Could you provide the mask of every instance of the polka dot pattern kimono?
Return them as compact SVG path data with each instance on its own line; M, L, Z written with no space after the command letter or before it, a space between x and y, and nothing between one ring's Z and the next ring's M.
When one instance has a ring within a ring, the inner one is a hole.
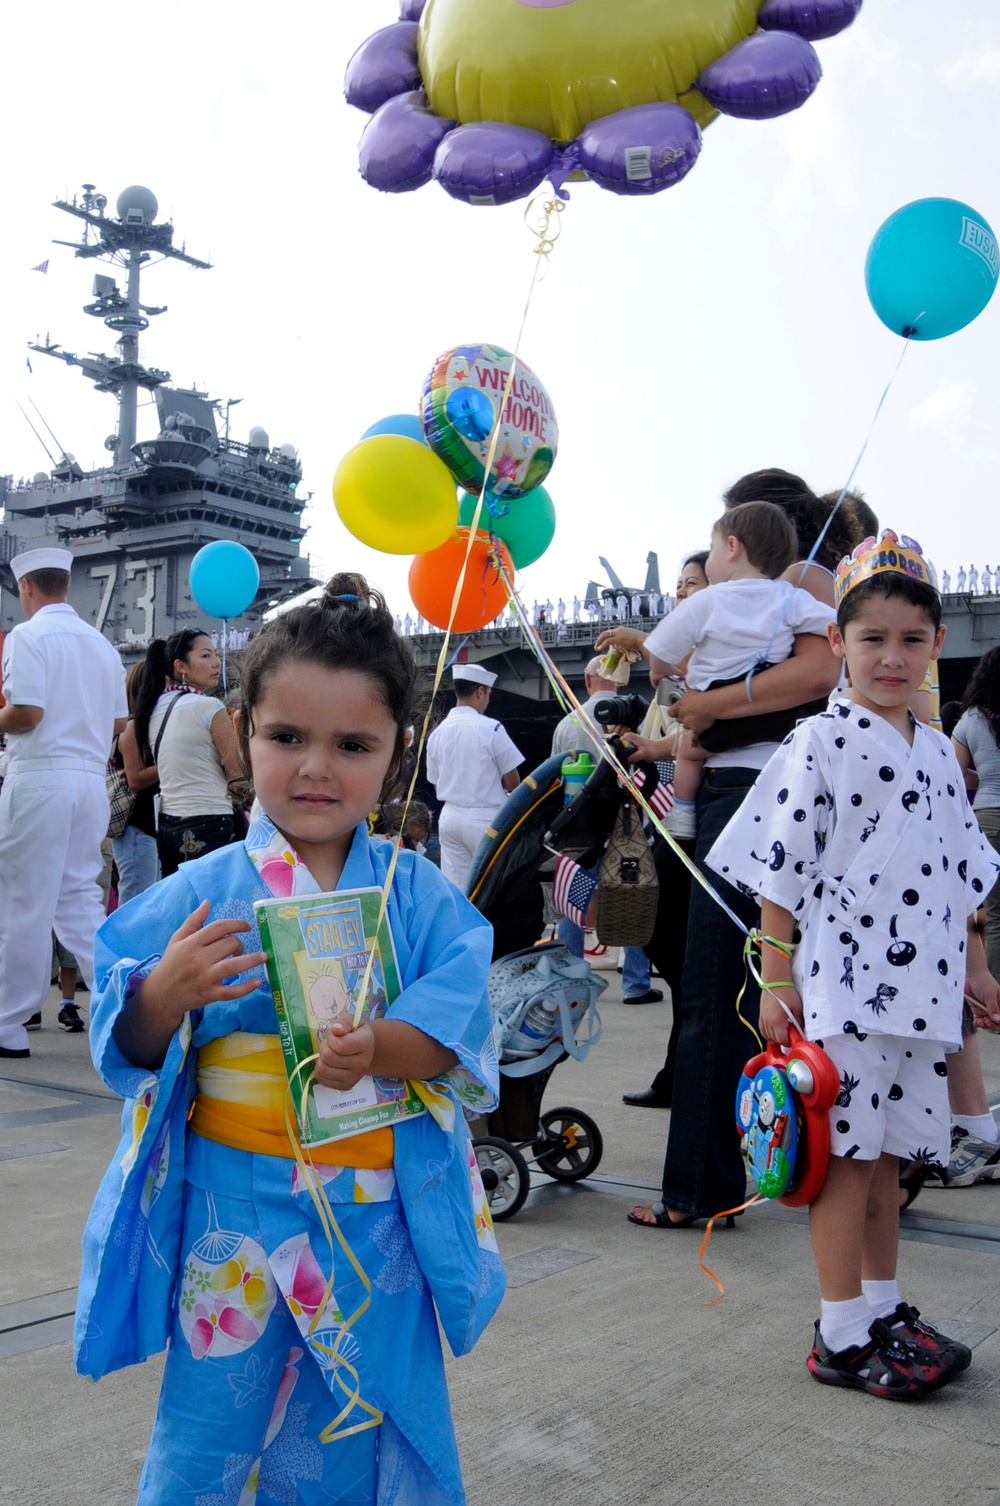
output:
M808 1038L875 1033L960 1044L967 918L993 886L1000 870L971 812L959 766L946 737L915 722L913 746L883 718L841 698L829 710L800 724L763 769L752 791L710 851L708 864L726 879L791 911L797 927L792 976L803 1000Z

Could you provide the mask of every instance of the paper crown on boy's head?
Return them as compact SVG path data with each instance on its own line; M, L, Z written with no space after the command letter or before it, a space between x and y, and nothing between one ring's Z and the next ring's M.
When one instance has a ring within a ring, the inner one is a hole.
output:
M878 540L870 536L849 555L843 558L837 570L835 584L835 604L838 608L848 593L863 582L883 574L900 574L931 587L935 592L939 592L937 573L933 565L922 553L920 545L910 537L885 529Z

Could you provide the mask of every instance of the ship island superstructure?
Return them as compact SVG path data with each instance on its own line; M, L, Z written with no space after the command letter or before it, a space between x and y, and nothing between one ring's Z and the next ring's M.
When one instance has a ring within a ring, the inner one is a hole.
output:
M78 258L109 262L121 275L96 274L86 310L116 334L115 353L72 354L50 340L29 342L29 350L77 367L101 391L117 398L117 427L105 442L113 458L108 466L86 473L69 452L53 457L52 469L16 484L11 476L0 476L0 502L5 510L0 535L0 624L6 631L21 616L8 560L24 550L53 544L71 549L74 555L72 602L79 614L122 648L140 649L153 637L163 637L202 619L188 582L191 561L200 547L219 538L235 540L253 552L261 573L256 601L231 626L252 629L266 609L313 586L308 557L300 552L305 530L302 517L308 498L297 495L303 472L293 445L272 446L263 428L251 428L246 444L229 437L229 406L201 392L170 386L170 373L139 362L139 335L166 309L142 303L139 282L146 268L167 257L206 271L211 265L174 246L172 223L156 223L158 204L151 190L135 185L119 194L114 217L107 213L107 199L87 183L79 201L56 200L55 207L83 221L82 241L69 243ZM139 391L153 394L160 430L153 439L137 439Z

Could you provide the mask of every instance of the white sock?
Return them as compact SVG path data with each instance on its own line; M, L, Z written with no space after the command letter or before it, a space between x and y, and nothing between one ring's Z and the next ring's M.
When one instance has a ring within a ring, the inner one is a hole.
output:
M680 810L694 810L696 801L689 801L678 798L674 799L674 808Z
M862 1347L869 1341L869 1329L873 1320L868 1302L864 1295L839 1302L821 1301L821 1313L820 1332L824 1341L831 1351L838 1352L852 1346Z
M953 1124L962 1129L975 1138L990 1144L1000 1144L1000 1130L991 1112L981 1115L953 1114Z
M862 1280L863 1295L874 1319L883 1319L889 1317L896 1309L900 1301L900 1297L897 1280L880 1281Z
M61 1006L72 1005L75 1003L74 999L70 998L63 998L61 1001Z

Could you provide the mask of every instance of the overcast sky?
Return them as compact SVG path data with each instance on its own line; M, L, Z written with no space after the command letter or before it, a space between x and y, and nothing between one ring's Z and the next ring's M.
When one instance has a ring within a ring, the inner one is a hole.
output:
M0 469L19 477L48 465L14 403L34 399L63 444L87 467L104 463L115 407L75 370L38 355L27 373L25 342L47 331L69 351L112 350L113 334L80 311L100 263L78 261L52 238L78 240L77 223L49 206L92 181L113 203L128 183L147 184L193 254L213 261L210 273L165 263L146 275L142 301L170 306L143 337L142 359L219 397L244 399L233 411L233 437L243 440L254 423L300 450L310 505L308 546L320 570L361 567L405 613L407 560L365 550L339 524L329 494L335 465L374 419L416 407L423 378L440 350L480 339L513 346L534 263L522 206L469 209L432 184L414 194L380 196L358 177L356 144L366 118L343 103L342 78L349 56L371 31L396 19L394 0L291 0L280 8L254 0L70 6L21 6L8 23L2 117L7 205L1 250L5 314L0 352ZM560 239L533 300L521 352L549 388L562 433L548 487L559 514L555 546L520 578L527 599L580 595L604 553L628 582L644 579L646 550L658 550L665 584L686 550L706 546L723 488L744 471L771 464L799 472L819 491L841 485L858 454L902 343L875 319L863 286L864 253L879 223L908 200L940 194L970 202L1000 231L1000 8L991 0L867 0L852 29L818 46L825 77L804 108L772 123L719 119L707 129L701 160L683 183L649 200L626 200L586 184L573 185ZM917 536L940 567L1000 562L998 297L965 332L909 349L856 478L884 523ZM149 408L140 413L140 436L155 429ZM29 270L48 257L48 277Z

